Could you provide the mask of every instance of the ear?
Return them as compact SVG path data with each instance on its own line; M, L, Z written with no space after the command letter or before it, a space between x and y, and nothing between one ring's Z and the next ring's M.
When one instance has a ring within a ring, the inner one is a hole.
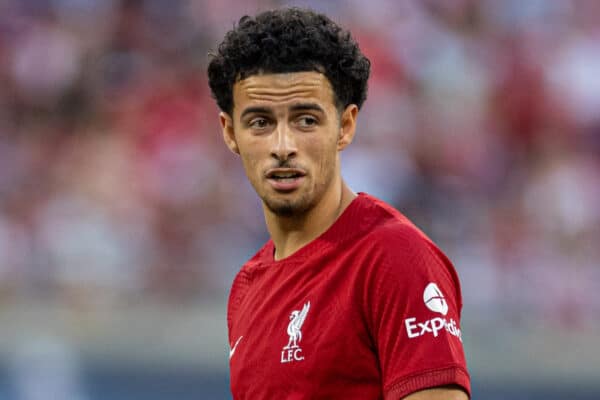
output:
M355 134L356 126L356 121L358 113L358 107L354 104L349 104L346 108L342 113L340 117L340 129L338 141L337 145L338 151L342 150L352 142Z
M228 148L235 154L239 154L239 149L235 137L232 117L228 114L222 111L219 115L220 123L221 125L223 138Z

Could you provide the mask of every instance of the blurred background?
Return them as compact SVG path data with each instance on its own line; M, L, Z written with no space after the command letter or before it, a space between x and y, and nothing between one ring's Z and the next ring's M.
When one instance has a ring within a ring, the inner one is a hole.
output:
M361 112L356 142L343 154L344 176L354 190L368 192L389 201L431 236L452 259L461 277L464 300L463 334L476 399L600 399L600 15L600 2L593 0L532 0L310 1L304 2L213 0L0 0L0 396L1 400L229 399L225 310L229 285L239 267L267 238L259 201L246 181L239 161L222 145L217 114L206 83L207 54L242 15L283 5L309 6L325 12L352 31L373 65L368 101Z

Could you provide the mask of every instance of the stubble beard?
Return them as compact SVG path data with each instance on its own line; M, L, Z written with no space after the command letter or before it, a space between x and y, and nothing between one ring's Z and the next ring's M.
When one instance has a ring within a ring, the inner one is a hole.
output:
M335 169L326 167L335 161L333 160L325 160L321 166L320 171L325 177L325 180L314 182L314 186L307 188L299 188L302 192L297 194L293 193L289 194L290 198L278 198L278 195L271 196L265 192L260 198L267 209L277 216L287 218L300 217L304 215L314 208L319 203L335 180ZM291 166L283 162L280 167L289 167ZM254 189L259 193L257 185Z
M314 207L315 199L311 200L309 194L303 194L297 199L282 199L282 200L270 198L266 196L262 199L266 207L274 214L279 217L294 217L302 215L308 212Z
M318 204L324 196L330 186L334 184L333 171L331 172L325 181L318 183L310 189L307 189L302 193L295 195L291 193L292 198L288 199L279 199L275 196L263 195L262 200L266 207L274 214L279 217L283 217L287 218L294 217L299 217L306 214Z

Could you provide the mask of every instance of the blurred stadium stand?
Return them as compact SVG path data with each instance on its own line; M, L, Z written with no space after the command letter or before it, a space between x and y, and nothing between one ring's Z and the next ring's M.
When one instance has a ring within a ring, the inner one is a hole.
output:
M352 188L382 197L409 216L447 252L461 275L464 299L463 335L473 380L474 399L600 399L600 88L600 2L593 0L441 0L296 2L223 0L3 0L0 9L0 400L228 399L225 305L229 283L242 262L267 239L259 203L236 160L221 143L216 110L205 80L206 55L241 15L283 5L312 6L351 28L374 67L368 100L360 116L357 140L343 155L344 175Z

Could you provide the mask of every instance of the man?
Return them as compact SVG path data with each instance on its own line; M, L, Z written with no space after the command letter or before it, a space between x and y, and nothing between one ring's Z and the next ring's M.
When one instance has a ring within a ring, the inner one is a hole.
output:
M340 176L340 152L353 141L359 109L365 99L370 64L349 34L323 15L306 10L284 9L242 18L237 27L227 33L208 66L209 83L221 111L220 120L225 144L241 158L247 177L261 199L270 240L241 270L233 282L228 305L231 387L234 399L384 399L439 400L467 399L470 389L459 324L461 304L459 281L451 264L436 246L396 210L370 195L353 193Z

